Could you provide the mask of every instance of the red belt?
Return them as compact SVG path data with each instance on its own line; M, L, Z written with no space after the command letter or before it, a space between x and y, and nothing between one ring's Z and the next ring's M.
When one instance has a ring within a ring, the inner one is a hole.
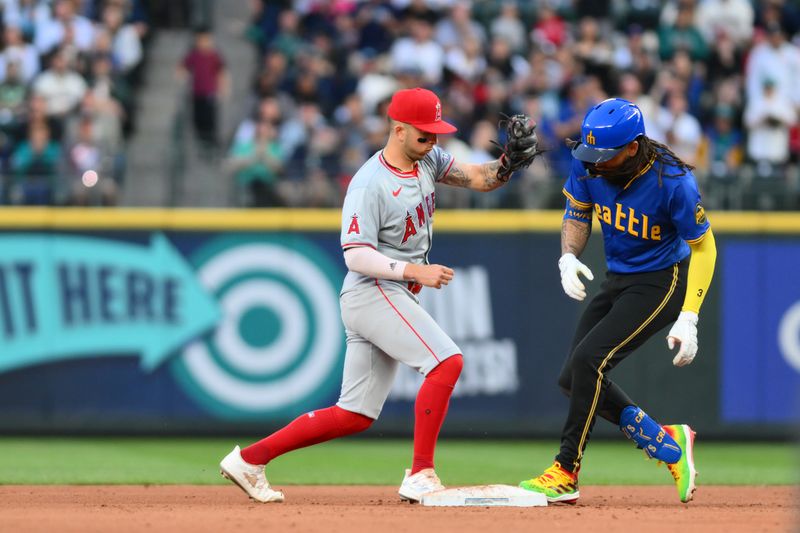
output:
M418 294L422 289L423 287L424 286L418 283L409 281L407 286L408 290L413 294Z

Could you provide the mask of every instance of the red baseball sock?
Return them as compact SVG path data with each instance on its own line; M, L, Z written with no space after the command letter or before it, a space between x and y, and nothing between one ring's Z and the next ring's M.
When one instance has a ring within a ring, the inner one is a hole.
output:
M456 354L440 364L427 375L418 393L415 404L414 457L413 456L412 475L423 469L434 467L434 452L439 433L448 409L450 397L463 366L463 358L461 354Z
M328 408L318 410L301 415L288 425L258 442L241 450L242 459L248 463L256 465L266 464L275 458L290 451L309 446L365 430L372 424L373 419L360 414L344 410L335 405Z

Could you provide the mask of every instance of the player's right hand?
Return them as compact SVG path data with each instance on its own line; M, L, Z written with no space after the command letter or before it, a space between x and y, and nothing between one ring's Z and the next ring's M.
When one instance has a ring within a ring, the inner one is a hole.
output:
M427 287L437 288L438 289L447 284L454 278L454 270L445 266L436 264L426 265L415 264L409 263L406 268L404 274L406 278Z
M577 275L581 274L591 281L594 279L591 271L586 265L579 261L575 255L571 253L566 253L560 258L558 263L561 275L561 282L564 292L570 297L578 301L582 301L586 296L585 286Z

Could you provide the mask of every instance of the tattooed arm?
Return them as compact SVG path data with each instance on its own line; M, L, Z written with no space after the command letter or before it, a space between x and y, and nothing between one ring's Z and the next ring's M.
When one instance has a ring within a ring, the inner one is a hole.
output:
M579 257L583 251L588 241L591 231L591 224L572 219L566 218L562 221L561 240L561 254L572 253L575 257Z
M491 191L505 184L505 182L498 179L497 174L500 164L499 160L495 160L481 164L468 164L455 162L448 173L440 182L454 186L461 187L483 192Z

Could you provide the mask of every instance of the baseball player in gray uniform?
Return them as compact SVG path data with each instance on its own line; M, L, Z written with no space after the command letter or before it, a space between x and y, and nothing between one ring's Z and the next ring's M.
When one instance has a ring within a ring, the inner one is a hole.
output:
M340 295L342 319L346 330L347 346L340 399L334 406L303 414L284 428L244 449L237 447L220 462L221 472L257 502L281 502L285 495L269 486L264 470L266 464L286 452L365 430L379 415L392 385L399 363L406 364L426 376L415 401L414 453L411 468L406 470L399 492L402 499L419 502L423 494L444 488L434 469L434 450L452 392L463 366L461 350L420 305L417 295L424 286L439 289L453 279L454 271L447 266L429 263L435 205L435 183L440 183L487 192L502 186L515 170L529 165L538 152L533 122L520 114L506 121L507 133L501 158L484 164L461 164L437 145L437 135L456 132L456 127L442 120L440 99L427 89L417 88L395 92L388 109L390 132L386 146L370 158L355 175L348 188L342 212L341 242L348 270Z

